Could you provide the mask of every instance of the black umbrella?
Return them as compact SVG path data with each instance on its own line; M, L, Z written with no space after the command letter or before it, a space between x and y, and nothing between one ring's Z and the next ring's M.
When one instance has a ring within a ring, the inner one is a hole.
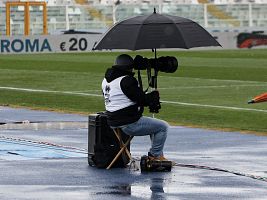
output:
M195 22L191 20L184 18L176 16L168 15L163 15L156 13L156 10L154 8L154 13L149 15L145 15L133 17L119 22L109 29L99 41L99 42L94 45L93 50L112 49L126 49L131 50L150 49L154 50L156 60L156 49L161 48L183 48L188 49L194 47L217 46L221 46L205 29Z
M138 16L121 21L116 24L110 29L106 33L94 47L93 50L112 49L124 49L135 50L146 49L169 48L183 48L188 49L194 47L217 46L221 46L205 29L195 22L191 20L184 18L176 16L168 15L163 15L156 13L154 8L154 14Z
M155 66L159 66L156 53L156 49L161 48L183 48L188 49L194 47L217 46L221 46L206 30L194 21L181 17L169 15L162 15L157 13L154 8L154 14L139 16L127 19L119 22L109 29L100 40L99 42L94 45L93 50L112 49L126 49L131 50L150 49L154 50L156 62L152 62L154 66L149 66L147 69L148 82L150 87L157 88L157 77L159 69ZM142 88L142 82L140 72L138 68L138 79L140 87ZM171 62L175 70L176 70L179 65L175 57L176 62ZM151 75L151 68L154 68L154 76ZM159 108L151 111L157 113Z

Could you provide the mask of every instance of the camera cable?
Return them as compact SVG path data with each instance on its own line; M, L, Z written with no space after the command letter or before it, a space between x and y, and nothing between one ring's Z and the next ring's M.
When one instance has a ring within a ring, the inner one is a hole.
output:
M70 146L62 145L49 142L41 141L35 141L26 139L18 138L8 137L1 135L0 136L0 142L1 140L7 143L18 144L22 145L38 147L48 149L61 151L77 153L84 154L88 154L88 150L87 149ZM234 171L229 170L216 167L212 167L203 165L189 164L174 162L173 161L173 166L178 167L188 168L197 169L209 170L228 173L236 175L250 178L261 181L267 182L267 177L259 176L240 172ZM133 159L130 164L129 169L133 168L134 170L138 170L138 166L137 168L136 162L140 161L140 159L138 158L133 158ZM17 153L9 152L7 153L11 154L15 154Z

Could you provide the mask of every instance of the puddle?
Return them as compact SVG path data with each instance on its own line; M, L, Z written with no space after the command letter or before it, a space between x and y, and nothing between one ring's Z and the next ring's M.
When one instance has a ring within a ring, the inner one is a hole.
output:
M0 160L22 160L43 159L68 158L83 158L87 157L87 153L85 150L72 148L72 149L62 146L57 146L45 144L29 142L25 141L13 140L0 138L0 144L1 148L0 153Z
M2 130L6 134L5 130L11 131L14 134L20 134L20 138L10 136L0 135L0 159L5 160L17 160L40 159L68 158L74 157L76 158L87 157L87 151L84 149L61 145L45 141L45 142L21 138L21 132L33 131L39 131L38 134L43 133L42 131L48 130L57 135L62 132L67 133L80 130L87 133L88 121L61 121L47 122L43 121L37 122L31 122L27 120L23 120L25 121L20 121L4 123L0 123L0 131ZM31 134L27 134L26 138L32 136L32 138L36 138L37 136L35 133L31 132ZM63 140L67 140L65 137Z

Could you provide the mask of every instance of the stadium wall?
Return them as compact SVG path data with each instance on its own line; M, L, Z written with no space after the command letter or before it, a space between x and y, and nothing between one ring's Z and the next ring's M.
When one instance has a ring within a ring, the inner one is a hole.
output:
M71 34L69 35L51 35L43 36L45 35L37 36L27 36L29 37L24 36L0 37L0 54L9 54L42 53L64 53L71 52L69 53L80 52L91 52L94 45L101 37L101 34ZM237 49L237 38L238 32L215 32L211 34L218 40L218 41L222 46L222 48L218 47L213 47L197 48L200 49L206 49L204 50L213 49ZM267 48L266 44L265 46L260 46L260 48ZM181 50L180 48L176 50Z
M53 53L76 52L86 52L91 51L94 44L99 38L101 34L73 34L69 35L51 35L43 36L45 35L39 36L24 36L0 37L0 54L14 54L37 53Z
M224 50L225 49L237 49L237 37L238 33L232 32L219 32L215 33L212 33L212 34L222 46Z

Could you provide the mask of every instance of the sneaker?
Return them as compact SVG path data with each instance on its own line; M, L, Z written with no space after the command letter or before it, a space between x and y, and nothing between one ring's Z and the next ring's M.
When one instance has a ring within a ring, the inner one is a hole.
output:
M150 152L148 152L148 156L149 160L153 161L151 160L156 161L169 161L162 155L157 157L153 156Z
M151 161L168 161L172 162L172 166L176 165L175 164L175 162L173 161L171 161L167 159L162 155L157 157L154 156L150 153L148 153L148 159Z
M157 157L152 156L148 156L149 160L154 161L169 161L162 155Z

